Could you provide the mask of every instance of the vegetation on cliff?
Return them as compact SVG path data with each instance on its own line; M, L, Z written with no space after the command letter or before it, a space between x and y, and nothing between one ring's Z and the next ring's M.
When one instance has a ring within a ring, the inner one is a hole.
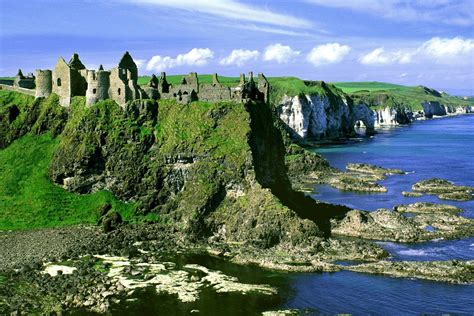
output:
M202 238L213 236L226 241L251 242L258 246L269 247L283 241L293 243L307 241L321 235L321 229L328 234L330 214L345 212L345 208L316 203L312 199L292 190L285 163L286 146L281 132L277 127L270 107L262 103L215 103L195 102L185 105L170 101L139 101L129 104L125 111L111 100L102 101L90 107L85 106L83 97L75 97L69 109L59 106L58 97L53 94L49 98L34 100L14 92L1 91L0 133L2 176L8 185L0 192L5 209L12 210L2 214L1 229L61 226L71 224L97 222L101 206L108 203L128 221L157 220L177 226L191 237ZM14 158L22 152L21 160Z
M408 109L412 111L423 111L422 102L438 102L443 105L457 107L463 107L472 105L473 103L458 97L454 96L429 88L422 86L406 86L380 82L335 82L334 85L352 98L355 103L362 102L366 103L374 109L389 107L397 109L402 108Z

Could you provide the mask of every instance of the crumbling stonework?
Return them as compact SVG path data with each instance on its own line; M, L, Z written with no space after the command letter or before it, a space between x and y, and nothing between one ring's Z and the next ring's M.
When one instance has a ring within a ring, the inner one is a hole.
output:
M123 107L130 101L141 99L173 99L181 103L187 103L200 100L212 102L227 101L244 102L249 99L256 100L268 101L269 85L267 80L263 74L258 74L258 82L254 81L253 74L249 72L248 81L242 73L239 84L233 88L220 83L217 74L212 75L212 84L200 84L197 73L193 72L183 77L180 84L172 85L167 82L166 73L162 72L159 78L153 75L146 86L137 85L138 77L138 69L131 55L126 51L116 67L106 72L101 65L98 70L88 70L80 60L78 55L74 53L68 64L61 56L57 61L54 70L36 70L36 79L34 75L24 76L20 70L13 83L14 88L28 89L37 97L46 97L53 93L57 94L60 98L60 104L65 107L69 106L73 96L85 96L87 106L106 99L112 99Z
M14 80L13 85L16 87L28 89L34 89L35 87L35 78L33 74L29 74L26 76L24 76L21 70L20 68Z

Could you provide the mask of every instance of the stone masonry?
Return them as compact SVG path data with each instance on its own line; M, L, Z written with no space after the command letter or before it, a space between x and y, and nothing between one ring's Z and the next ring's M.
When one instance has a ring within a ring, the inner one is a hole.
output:
M69 106L74 96L86 96L86 106L90 106L101 100L112 99L123 107L130 101L141 99L173 99L181 103L188 103L194 101L207 101L211 102L226 101L244 102L248 100L255 100L268 101L269 87L268 81L263 74L258 74L258 81L254 80L252 72L249 73L248 79L241 73L239 85L231 87L220 83L217 74L212 75L212 84L200 84L197 73L193 72L183 77L180 84L174 85L168 83L164 72L158 77L153 74L147 86L138 86L138 68L130 54L126 52L119 62L117 67L107 71L101 65L98 70L88 70L80 60L78 55L74 54L68 63L60 56L53 70L36 70L36 77L31 74L25 77L20 69L15 79L10 84L0 83L3 88L24 92L39 97L46 97L53 93L57 94L60 98L60 104L65 107Z

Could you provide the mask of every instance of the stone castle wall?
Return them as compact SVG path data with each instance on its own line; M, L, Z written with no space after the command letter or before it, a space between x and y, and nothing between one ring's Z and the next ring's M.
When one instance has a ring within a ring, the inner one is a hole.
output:
M19 87L14 86L12 85L0 83L0 90L7 90L14 91L29 95L34 96L35 96L35 91L34 89L30 89Z
M258 82L254 82L252 73L249 74L249 79L245 81L245 76L241 74L239 85L232 87L222 85L219 81L217 74L213 75L211 84L200 84L197 73L193 72L183 77L180 84L172 85L167 82L165 73L161 73L159 80L154 74L146 87L137 85L138 75L138 68L130 55L127 51L119 62L118 66L108 71L104 71L101 65L99 70L88 70L81 62L78 55L74 53L68 64L62 57L57 60L54 70L37 70L35 79L34 75L25 76L19 71L12 85L6 85L10 89L15 89L31 90L29 94L38 97L48 97L52 92L59 96L61 106L69 106L73 96L85 96L87 106L106 99L112 99L123 107L130 101L141 99L173 99L181 103L187 103L200 100L209 102L228 101L242 102L248 99L268 101L268 82L263 74L259 74Z

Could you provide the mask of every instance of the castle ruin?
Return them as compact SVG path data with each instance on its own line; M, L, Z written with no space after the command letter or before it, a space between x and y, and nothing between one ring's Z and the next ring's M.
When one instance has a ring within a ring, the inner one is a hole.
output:
M138 86L138 68L130 54L126 52L119 62L117 67L107 71L101 65L98 70L88 70L80 60L78 55L74 54L68 63L60 56L53 70L36 70L36 77L31 74L24 76L20 69L13 82L0 82L0 88L14 90L39 97L48 97L52 92L59 96L61 106L68 107L75 96L85 96L87 106L106 99L112 99L124 108L128 101L143 99L173 99L180 103L188 103L194 101L207 101L211 102L226 101L244 102L248 100L255 100L268 101L269 85L264 75L260 73L256 82L251 71L247 78L241 73L239 85L231 87L220 83L217 74L212 75L212 83L199 83L198 74L193 72L183 77L180 84L174 85L167 82L166 73L162 72L159 78L153 74L147 86Z

